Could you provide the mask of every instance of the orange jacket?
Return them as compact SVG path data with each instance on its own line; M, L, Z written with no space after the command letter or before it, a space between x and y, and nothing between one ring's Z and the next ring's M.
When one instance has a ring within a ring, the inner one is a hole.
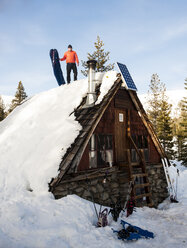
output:
M77 62L78 65L79 62L78 57L76 52L74 51L70 51L72 52L68 51L64 53L64 57L59 60L63 61L66 60L66 63L73 63Z

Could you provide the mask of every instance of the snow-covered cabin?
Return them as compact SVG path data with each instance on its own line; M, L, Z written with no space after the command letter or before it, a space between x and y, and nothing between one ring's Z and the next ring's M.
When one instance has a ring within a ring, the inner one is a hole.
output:
M128 89L124 86L121 75L117 72L99 73L94 73L95 61L90 61L89 66L88 89L87 93L76 107L71 114L79 124L80 128L78 133L74 137L69 147L63 155L62 159L59 165L58 175L52 179L49 185L49 189L54 195L56 200L69 194L76 194L86 199L93 200L98 203L109 206L120 198L121 202L125 202L129 189L129 183L133 182L131 193L135 198L137 206L156 206L168 196L166 179L161 161L166 155L157 137L138 97L136 92ZM76 85L76 82L71 83Z

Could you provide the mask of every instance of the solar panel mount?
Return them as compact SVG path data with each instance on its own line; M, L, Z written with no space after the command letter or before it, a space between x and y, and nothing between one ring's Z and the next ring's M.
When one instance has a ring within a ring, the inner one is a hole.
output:
M122 76L122 80L124 84L126 89L131 90L137 91L137 88L126 66L127 65L118 62L116 63L119 70Z

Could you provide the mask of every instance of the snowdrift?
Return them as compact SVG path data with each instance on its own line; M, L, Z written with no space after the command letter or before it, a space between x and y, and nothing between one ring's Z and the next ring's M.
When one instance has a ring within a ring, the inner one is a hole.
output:
M24 191L18 193L15 191L10 195L0 194L0 247L3 248L63 248L96 248L100 247L119 248L125 247L138 248L148 248L153 247L158 248L162 247L173 248L186 248L187 240L187 215L186 211L187 205L187 170L178 165L180 172L178 190L178 198L180 203L176 204L172 204L167 200L160 206L160 210L147 208L139 208L128 218L123 217L128 222L154 232L155 238L150 240L142 239L136 242L131 242L125 243L117 239L116 234L112 232L111 227L120 231L120 220L115 224L109 215L109 226L102 228L97 228L93 225L96 223L96 217L92 203L82 199L74 195L63 198L59 200L54 200L51 196L46 194L36 195L34 192ZM172 167L171 172L173 178L176 178L176 168ZM6 185L2 190L6 192Z

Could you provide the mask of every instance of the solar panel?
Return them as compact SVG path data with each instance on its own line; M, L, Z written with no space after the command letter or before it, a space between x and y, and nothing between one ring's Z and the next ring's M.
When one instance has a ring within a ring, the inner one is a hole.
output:
M122 79L124 83L126 88L132 90L137 91L136 85L135 84L126 66L127 65L122 64L117 62L117 65L122 76Z

